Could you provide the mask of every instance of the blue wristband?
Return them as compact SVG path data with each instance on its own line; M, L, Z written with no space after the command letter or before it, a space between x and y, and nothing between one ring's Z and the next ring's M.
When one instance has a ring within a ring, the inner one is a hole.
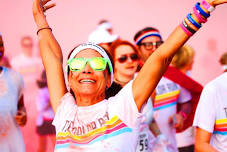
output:
M210 14L206 13L200 6L200 3L198 1L195 5L196 9L200 12L200 14L206 18L210 17Z
M202 25L198 23L192 18L190 12L187 16L187 18L193 25L199 29L201 26Z

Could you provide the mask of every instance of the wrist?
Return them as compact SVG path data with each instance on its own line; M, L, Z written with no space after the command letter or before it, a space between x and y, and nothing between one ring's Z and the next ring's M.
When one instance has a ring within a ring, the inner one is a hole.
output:
M52 27L51 29L48 25L47 27L43 27L38 29L37 31L37 35L38 35L40 31L46 30L50 30L52 33Z
M186 120L187 118L187 116L185 112L181 111L178 113L178 114L182 116L183 120Z

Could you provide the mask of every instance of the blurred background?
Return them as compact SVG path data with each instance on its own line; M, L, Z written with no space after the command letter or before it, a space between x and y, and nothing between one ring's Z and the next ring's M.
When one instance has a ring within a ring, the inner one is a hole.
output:
M163 0L159 1L155 0L55 0L57 6L46 12L49 24L52 29L55 36L61 46L64 53L64 59L66 58L69 51L77 45L83 42L86 42L90 33L95 30L100 20L105 19L111 22L113 26L113 33L118 35L123 39L133 42L133 37L137 31L147 26L153 26L159 29L164 41L171 32L183 19L191 10L196 1L192 0ZM227 51L227 16L227 5L223 5L218 7L212 14L208 21L187 43L189 45L193 47L196 51L195 60L192 72L192 77L199 82L204 85L222 72L221 66L220 66L218 61L222 53ZM37 56L39 55L39 50L36 33L37 29L34 23L32 13L32 0L8 0L6 1L0 0L0 31L3 36L6 54L10 59L21 52L20 40L22 36L29 35L33 37L34 43L34 50ZM37 139L35 130L36 112L32 103L25 103L25 105L29 112L30 117L27 125L22 128L27 151L30 152L36 151L37 145ZM52 151L50 143L48 151Z

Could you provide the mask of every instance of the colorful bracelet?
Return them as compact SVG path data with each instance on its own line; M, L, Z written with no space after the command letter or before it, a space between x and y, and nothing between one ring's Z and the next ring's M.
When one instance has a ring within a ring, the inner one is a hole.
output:
M210 12L214 10L214 7L205 0L202 0L201 5L198 1L193 8L193 12L188 14L187 15L181 24L179 25L183 31L184 31L186 35L191 36L202 27L202 23L206 23L207 22L207 18L210 17Z
M191 17L191 13L190 12L187 16L188 19L193 25L199 29L202 25L198 23Z
M48 27L43 27L45 28L41 28L37 30L37 36L38 34L41 30L48 29L52 32L52 28Z
M200 14L206 18L207 18L211 15L210 14L205 12L200 6L200 3L198 1L195 5L196 9L200 12Z
M187 18L186 16L184 20L187 25L195 31L197 31L199 29L195 27Z
M211 5L205 0L202 0L201 5L210 12L214 11L215 8Z
M184 19L182 23L186 29L193 34L197 31L195 30L193 30L185 21Z
M191 32L187 30L183 24L182 22L180 25L181 28L185 33L186 34L189 36L192 36L193 34Z
M210 14L210 12L206 9L205 9L203 5L202 6L200 2L200 5L199 5L202 10L208 14Z
M202 16L201 17L201 13L200 15L199 13L195 6L193 7L193 11L195 15L201 23L206 23L207 21L207 19Z

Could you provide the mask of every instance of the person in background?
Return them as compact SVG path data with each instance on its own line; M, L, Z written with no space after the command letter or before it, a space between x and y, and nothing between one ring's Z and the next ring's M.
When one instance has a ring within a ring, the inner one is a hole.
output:
M26 87L31 83L33 82L34 84L34 79L36 80L41 73L43 68L42 65L41 59L33 54L33 46L34 46L32 37L28 36L23 36L21 39L21 45L22 51L17 55L13 56L10 62L12 66L12 68L20 73L23 77L24 78Z
M31 36L23 36L20 41L21 47L21 52L17 51L19 53L12 57L10 61L12 68L13 69L21 74L23 78L25 83L24 94L24 102L27 109L28 120L27 124L22 130L24 138L25 144L27 147L28 151L34 151L36 147L37 149L37 144L38 142L33 143L35 144L30 145L30 139L33 138L35 139L36 135L35 131L36 127L37 109L35 104L38 91L38 87L37 86L36 81L39 77L40 76L43 69L43 67L42 62L40 57L34 55L34 44L33 40Z
M156 117L156 121L162 132L171 144L168 145L169 151L178 151L177 148L175 135L176 133L176 129L182 129L183 127L185 117L189 112L187 107L191 107L189 101L191 100L191 96L190 92L183 88L178 84L171 80L165 77L162 77L155 90L156 95L153 104L154 109ZM151 55L152 55L163 42L163 40L160 34L159 30L153 27L147 27L135 33L134 39L139 51L139 52L144 64L149 57ZM177 114L177 103L182 104L182 109ZM155 151L161 151L158 149Z
M113 33L113 27L111 23L107 20L105 19L101 19L103 20L100 20L98 24L98 28L96 29L101 30L105 30L110 34L112 35Z
M184 46L179 49L179 50L174 56L172 60L171 65L175 67L181 71L183 73L189 76L191 76L191 72L194 61L195 52L193 48L188 45L184 45ZM191 126L184 131L176 134L177 145L179 152L194 152L194 128Z
M7 56L3 56L0 62L0 66L1 65L5 67L11 68L10 62Z
M117 94L126 84L136 77L138 68L140 62L140 58L138 52L138 51L134 45L128 41L124 40L118 40L114 42L113 42L110 48L110 52L113 58L114 62L114 81L111 86L107 91L106 96L107 100L110 96L113 96ZM160 136L159 146L167 146L163 144L165 143L164 138L161 139L161 133L157 124L153 118L153 110L152 101L150 100L154 100L154 96L156 94L153 94L153 95L143 106L141 110L141 113L143 113L143 117L141 122L139 134L139 138L136 152L144 152L151 151L153 147L151 145L153 144L150 144L151 140L151 135L150 131L156 136L154 137Z
M25 152L25 147L21 131L19 126L23 126L26 124L27 118L26 110L24 104L23 96L23 92L24 84L22 76L19 73L12 70L11 69L0 64L0 151L3 152ZM1 62L4 55L5 50L4 49L3 41L1 33L0 34L0 60Z
M99 24L96 30L93 31L88 37L88 42L91 42L97 44L101 46L108 51L110 48L112 42L113 42L120 38L119 37L118 35L113 34L113 29L111 23L106 20L101 20L99 23Z
M43 71L40 78L37 80L37 84L40 89L39 88L37 99L36 97L36 102L38 113L38 115L36 125L36 130L38 135L38 139L39 145L38 143L38 148L37 152L45 152L47 148L48 138L48 136L51 140L53 147L55 144L55 128L52 124L52 122L54 118L54 114L53 110L51 106L48 89L47 84L46 75L45 71Z
M227 133L226 129L227 125L227 101L226 103L227 95L227 52L226 52L221 56L220 60L220 64L222 65L224 73L223 73L207 84L205 86L203 90L197 107L193 125L194 126L196 127L195 142L195 148L196 152L226 152L227 150Z

